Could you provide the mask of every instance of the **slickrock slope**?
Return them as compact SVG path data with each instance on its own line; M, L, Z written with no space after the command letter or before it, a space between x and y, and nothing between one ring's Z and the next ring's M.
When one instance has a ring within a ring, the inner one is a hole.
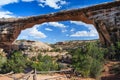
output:
M115 1L117 2L113 2L101 4L85 8L81 9L68 10L55 13L45 15L35 16L24 18L12 18L6 19L4 18L0 19L0 47L3 48L8 51L9 50L12 43L17 38L21 31L27 28L29 28L35 25L36 24L40 24L46 22L60 21L71 20L78 21L82 21L89 24L93 24L97 30L99 34L101 43L108 46L115 43L120 40L120 1Z
M52 49L50 46L44 43L39 41L35 41L25 40L18 40L14 41L12 45L13 45L12 48L12 49L16 49L16 50L21 48L22 49L23 49L26 48L24 49L33 48L37 50L48 50L48 51Z

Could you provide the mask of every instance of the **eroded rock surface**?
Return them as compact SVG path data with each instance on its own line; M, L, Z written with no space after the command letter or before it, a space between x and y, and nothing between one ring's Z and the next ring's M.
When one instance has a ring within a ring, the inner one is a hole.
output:
M36 24L40 24L46 22L60 21L71 20L78 21L82 21L89 24L93 24L97 30L99 34L101 43L108 46L112 44L114 44L118 41L120 41L120 1L118 1L114 2L106 3L89 7L81 9L68 10L55 13L45 15L35 16L24 18L10 18L8 19L4 18L0 19L0 47L6 49L4 50L9 50L12 43L17 38L21 31L22 30L32 27Z

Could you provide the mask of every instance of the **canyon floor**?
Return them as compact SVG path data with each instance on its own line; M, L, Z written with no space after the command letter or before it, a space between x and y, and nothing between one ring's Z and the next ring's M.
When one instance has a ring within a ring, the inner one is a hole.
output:
M96 79L88 78L81 78L75 77L69 78L64 74L59 74L55 73L53 74L37 74L37 80L94 80ZM101 76L101 80L120 80L120 75L115 75L110 72L113 65L119 64L120 62L116 61L109 61L105 64L104 69L104 71ZM27 75L26 74L20 73L19 74L15 74L5 75L0 75L0 80L14 80L14 78L17 78L15 80L22 80L26 79L27 80L27 78L30 78L28 80L33 80L33 78L34 74L30 74L30 75L23 78L23 76Z

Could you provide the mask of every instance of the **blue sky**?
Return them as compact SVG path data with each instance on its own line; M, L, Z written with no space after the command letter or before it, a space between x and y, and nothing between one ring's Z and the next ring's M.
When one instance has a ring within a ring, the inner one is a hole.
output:
M37 24L31 28L23 30L20 35L19 35L17 39L37 40L40 41L50 43L54 43L59 41L72 40L84 40L99 39L98 33L97 32L93 25L89 24L86 24L80 21L61 21L59 22L48 22L41 24ZM1 0L0 3L0 15L1 19L3 17L7 18L14 17L21 17L32 16L45 14L57 12L62 10L71 9L81 8L94 5L96 4L100 4L106 2L110 2L114 0Z

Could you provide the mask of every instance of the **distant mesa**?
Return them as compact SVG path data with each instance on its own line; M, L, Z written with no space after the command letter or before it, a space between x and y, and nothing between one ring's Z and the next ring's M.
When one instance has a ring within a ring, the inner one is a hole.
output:
M14 41L15 41L19 34L20 34L21 30L25 30L24 29L33 27L36 24L40 24L46 22L63 21L69 20L78 21L82 21L88 24L93 24L98 32L100 39L101 43L106 46L110 46L111 44L115 45L116 43L116 42L120 41L120 1L114 1L116 2L102 3L104 4L95 5L90 7L79 9L70 10L62 11L55 13L45 15L35 16L28 17L24 18L4 18L0 19L0 48L2 48L6 51L9 52L10 49L11 51L11 46Z

